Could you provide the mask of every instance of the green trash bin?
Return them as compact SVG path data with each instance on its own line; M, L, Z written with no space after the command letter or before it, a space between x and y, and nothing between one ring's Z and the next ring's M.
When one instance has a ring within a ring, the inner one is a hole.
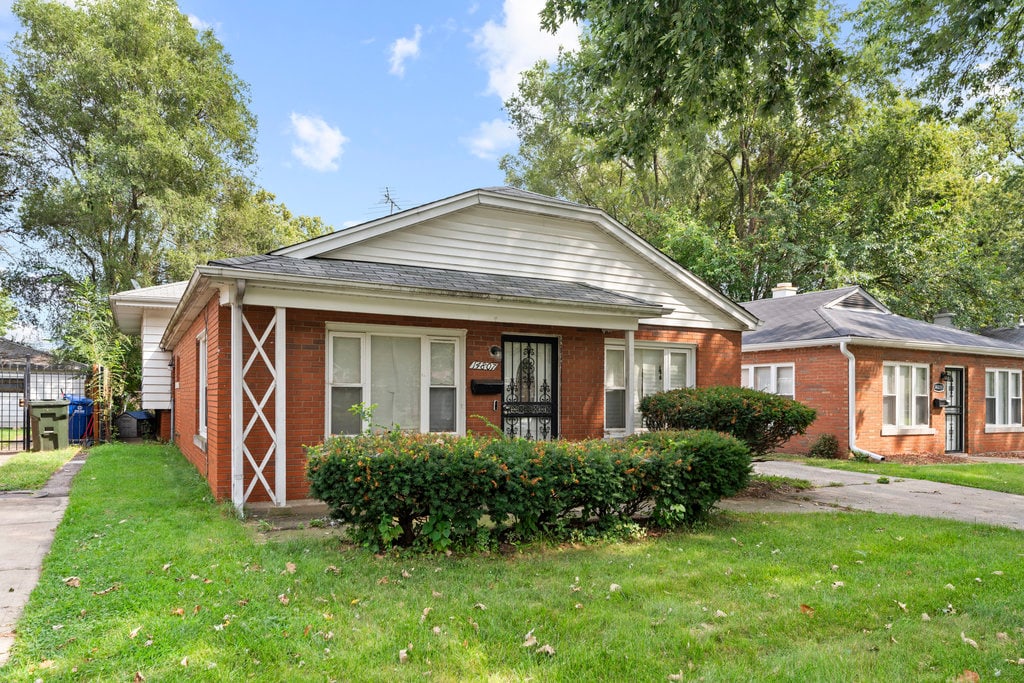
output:
M29 406L33 447L33 451L46 451L67 448L69 444L68 438L69 404L68 400L47 400L45 401L30 401Z

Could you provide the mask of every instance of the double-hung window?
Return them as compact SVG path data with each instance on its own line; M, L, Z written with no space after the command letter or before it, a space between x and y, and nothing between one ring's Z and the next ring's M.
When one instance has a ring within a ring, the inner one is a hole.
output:
M883 368L883 387L882 391L883 433L894 433L907 430L922 430L930 428L930 370L928 365L899 363L884 363Z
M463 338L445 330L421 331L395 327L369 331L343 330L331 331L328 336L328 363L327 429L330 434L357 434L367 429L396 427L404 430L420 432L462 432L464 420L460 406L464 399L461 365ZM353 410L353 406L361 406L363 411Z
M1022 374L1020 370L1002 369L986 369L985 391L986 427L1022 427Z
M635 344L632 373L633 387L633 397L628 396L626 385L626 351L624 345L607 345L605 352L605 430L612 432L624 430L626 425L626 411L632 409L634 413L634 426L641 427L640 400L645 396L668 390L694 386L694 347L687 345L675 345Z
M204 330L196 337L197 363L197 412L198 434L202 439L206 439L207 435L208 411L208 343L207 334Z
M746 365L741 368L741 386L792 398L795 398L794 364L782 364Z

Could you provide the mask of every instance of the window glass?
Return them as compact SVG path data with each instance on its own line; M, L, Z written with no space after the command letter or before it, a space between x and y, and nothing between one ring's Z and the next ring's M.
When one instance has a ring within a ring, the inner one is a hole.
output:
M791 366L779 366L777 370L776 393L783 396L794 397L794 368Z
M351 413L350 408L355 405L362 402L362 387L331 387L331 417L330 434L337 434L352 435L361 433L363 428L359 416Z
M769 366L758 366L754 368L754 388L760 391L767 392L771 392L771 372L772 368Z
M605 358L605 383L606 387L616 387L620 388L625 386L625 351L622 349L607 348Z
M361 339L357 337L347 337L335 336L333 340L333 355L332 384L357 384L361 382Z
M396 425L403 429L419 430L420 426L420 375L421 341L419 337L397 337L374 335L370 337L370 403L375 404L374 420L376 424L388 427Z
M605 429L625 429L625 405L626 393L625 389L610 389L605 391Z
M687 354L678 352L669 352L669 365L670 369L669 376L669 385L666 389L679 389L687 386Z
M454 388L432 387L430 391L429 412L429 432L456 432L456 392Z
M455 344L448 342L431 342L430 348L431 376L431 386L455 386Z
M664 387L663 373L664 363L664 352L659 349L634 349L637 402L645 396L663 391Z
M751 378L751 368L747 367L741 369L741 386L745 387L750 388L752 387Z

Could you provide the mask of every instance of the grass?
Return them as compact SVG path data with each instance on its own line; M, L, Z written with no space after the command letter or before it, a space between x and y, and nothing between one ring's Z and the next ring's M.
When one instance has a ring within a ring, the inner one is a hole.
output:
M811 465L833 469L881 475L890 478L918 479L965 486L995 491L1024 495L1024 465L1008 463L980 463L958 464L913 465L891 462L864 462L852 460L811 459L803 458L798 461Z
M77 480L40 580L17 630L18 638L2 677L15 681L130 680L139 672L146 680L273 681L307 680L490 681L664 680L680 672L685 680L858 681L892 680L951 681L968 669L988 678L1022 679L1024 668L1013 663L1024 653L1023 533L945 521L868 514L720 515L704 528L626 543L585 546L531 546L510 555L378 556L341 544L330 529L261 533L212 501L204 482L172 447L112 445L94 448ZM531 631L538 644L523 646Z
M78 452L80 446L74 446L63 449L37 452L25 451L17 453L0 466L0 491L29 490L37 490L43 487L52 475Z

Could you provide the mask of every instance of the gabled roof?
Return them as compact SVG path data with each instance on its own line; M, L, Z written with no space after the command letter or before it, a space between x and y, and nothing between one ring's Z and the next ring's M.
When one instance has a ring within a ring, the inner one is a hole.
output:
M115 323L122 331L128 334L138 334L141 330L143 312L144 308L160 308L172 310L178 305L189 281L181 281L171 283L123 291L109 297Z
M224 259L211 262L208 266L221 266L249 272L284 275L335 282L371 284L383 288L437 292L491 298L503 298L566 303L585 305L615 306L646 310L649 315L661 315L661 307L637 298L608 291L588 284L452 270L421 266L412 266L348 260L308 258L298 259L285 256L259 255Z
M23 370L26 364L26 360L30 363L33 369L40 370L58 369L84 372L88 369L86 365L73 361L58 361L52 353L39 350L21 343L6 339L0 339L0 369L9 370Z
M993 338L896 315L857 285L843 288L748 302L741 305L764 322L759 329L743 333L743 350L764 350L774 348L836 344L842 341L925 349L1008 356L1024 356L1024 348Z
M753 329L758 321L735 302L694 275L600 209L511 187L490 187L476 189L370 221L303 242L278 249L270 254L298 258L316 258L377 237L477 206L502 209L536 216L540 218L563 218L591 223L600 231L611 236L626 249L640 256L656 270L666 275L684 291L690 292L744 329Z

